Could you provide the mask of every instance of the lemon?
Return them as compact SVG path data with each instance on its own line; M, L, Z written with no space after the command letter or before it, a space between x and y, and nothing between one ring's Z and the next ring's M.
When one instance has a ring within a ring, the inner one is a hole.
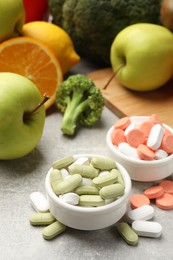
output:
M67 72L75 65L80 61L80 56L76 53L73 42L69 35L63 29L58 26L48 22L42 21L33 21L35 22L30 22L23 25L22 36L25 36L34 38L41 41L45 44L53 51L57 58L62 68L63 74Z

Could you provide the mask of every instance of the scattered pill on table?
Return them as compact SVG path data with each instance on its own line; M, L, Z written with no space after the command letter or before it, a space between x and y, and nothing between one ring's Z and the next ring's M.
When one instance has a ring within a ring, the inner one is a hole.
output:
M65 231L66 227L66 226L58 221L56 221L54 222L43 229L42 232L43 238L49 240L57 236L63 232Z
M168 210L173 209L173 195L172 195L168 193L164 193L161 197L157 198L156 199L155 203L157 207L161 208L159 209Z
M49 209L49 205L47 200L44 195L40 192L35 192L31 193L30 197L30 201L34 209L38 212L47 212Z
M163 187L164 192L169 193L173 195L173 181L169 180L165 180L161 181L159 185L162 187Z
M141 220L137 220L133 222L132 225L133 230L137 233L138 236L149 237L156 238L160 237L160 236L162 232L162 227L158 222L150 221Z
M131 195L130 201L131 207L134 209L140 207L144 205L149 205L150 203L150 199L149 201L148 197L143 194L136 194L132 196Z
M123 222L119 222L118 224L117 222L117 228L118 232L121 236L127 243L127 244L135 246L133 245L136 245L138 242L138 236L136 232L132 229L128 223Z
M34 212L29 216L29 220L32 226L33 225L48 225L54 222L55 220L56 222L56 220L50 212L44 213Z
M133 221L138 220L149 220L153 218L154 214L154 208L152 206L148 205L144 205L135 209L129 210L126 214L128 221L131 224Z
M164 194L164 190L162 186L160 185L156 185L148 188L144 191L144 195L148 197L150 199L154 199L159 197L163 195Z

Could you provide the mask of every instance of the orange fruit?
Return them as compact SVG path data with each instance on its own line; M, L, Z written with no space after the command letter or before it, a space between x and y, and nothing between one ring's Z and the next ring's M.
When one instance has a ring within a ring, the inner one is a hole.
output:
M40 91L43 97L46 94L50 99L46 101L45 106L46 109L50 107L55 101L55 92L58 86L63 80L63 75L61 67L54 53L45 45L41 42L35 39L28 37L18 37L7 40L0 44L0 72L13 72L24 76L34 82Z

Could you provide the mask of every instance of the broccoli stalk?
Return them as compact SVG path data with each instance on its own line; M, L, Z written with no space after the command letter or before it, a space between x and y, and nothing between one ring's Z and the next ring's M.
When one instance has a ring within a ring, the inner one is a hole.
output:
M61 83L56 92L56 105L64 115L62 120L61 129L64 134L70 135L74 135L76 129L79 125L88 126L92 126L100 119L104 104L104 100L102 95L100 91L91 80L87 77L81 74L70 76L68 79Z

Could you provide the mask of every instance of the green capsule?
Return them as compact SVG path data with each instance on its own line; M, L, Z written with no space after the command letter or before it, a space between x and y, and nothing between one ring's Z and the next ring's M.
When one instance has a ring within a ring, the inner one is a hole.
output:
M99 170L95 168L91 165L87 165L83 164L82 165L78 164L73 163L75 164L71 164L68 168L70 174L79 174L83 177L87 178L91 178L91 179L97 176L99 172Z
M55 169L60 169L68 166L74 162L75 160L76 159L72 156L68 156L70 157L66 157L62 159L60 159L56 161L52 164L52 167Z
M79 200L79 204L80 206L93 207L102 206L106 203L105 202L99 195L81 195Z
M65 231L66 227L66 226L58 221L55 221L55 222L44 228L42 231L43 238L49 240L57 236L64 231Z
M31 214L29 218L29 220L32 226L33 225L48 225L54 222L55 220L55 219L51 213L50 212L42 213L35 212Z
M93 157L91 160L91 164L96 168L103 170L110 170L114 168L118 168L116 166L116 162L113 160L109 158L103 158L97 157Z
M126 242L130 245L136 245L138 242L138 236L135 232L128 224L124 222L121 222L117 224L117 229L119 233Z
M96 177L92 180L93 184L97 187L103 187L114 183L117 182L118 178L118 174L117 171L112 171L106 174L102 175L101 175L97 177Z
M115 199L124 194L124 186L122 184L116 183L114 184L110 184L112 185L105 186L100 189L100 193L99 193L102 198L105 199Z
M63 180L62 177L62 176L61 172L57 169L52 169L51 173L50 174L50 183L53 190L57 195L58 183L61 182Z
M70 175L69 177L62 181L58 183L56 189L56 193L57 195L61 195L67 193L67 192L71 192L75 189L82 184L82 176L79 174L73 174L75 175Z
M97 187L93 186L81 185L83 186L80 186L73 191L79 195L98 195L99 193L99 189Z

